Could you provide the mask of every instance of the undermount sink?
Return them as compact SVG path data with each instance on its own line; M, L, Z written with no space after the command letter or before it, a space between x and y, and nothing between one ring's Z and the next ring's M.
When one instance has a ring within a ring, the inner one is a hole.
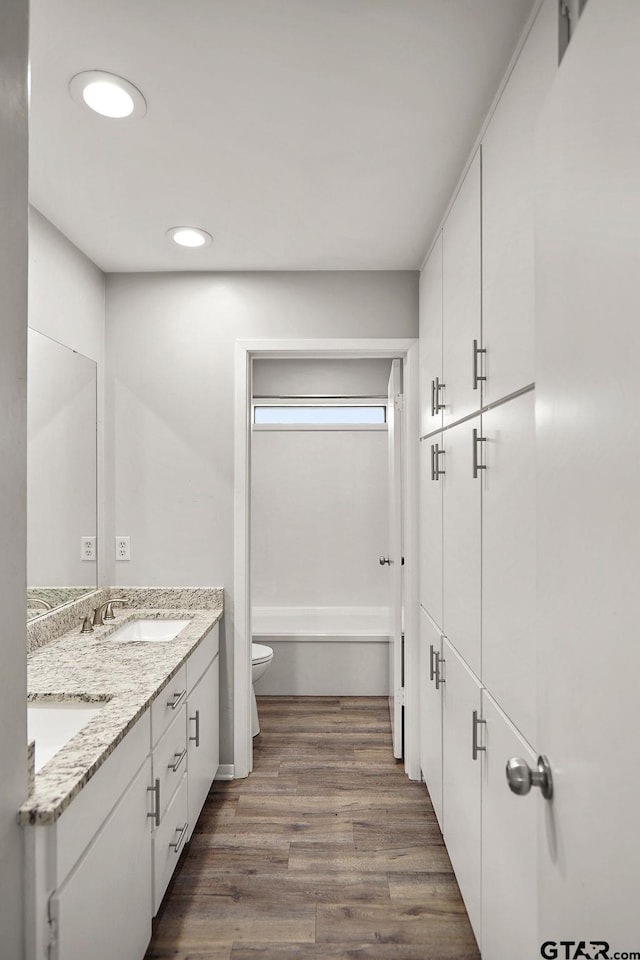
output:
M107 638L118 643L145 642L167 642L175 638L184 628L190 624L192 620L184 619L180 620L174 619L137 619L125 624Z
M48 702L29 702L27 710L27 727L28 741L35 740L35 769L36 773L92 719L100 713L106 703L70 701Z

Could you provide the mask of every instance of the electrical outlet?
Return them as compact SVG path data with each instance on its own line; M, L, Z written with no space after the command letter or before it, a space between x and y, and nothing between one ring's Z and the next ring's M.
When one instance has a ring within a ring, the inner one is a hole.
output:
M130 536L120 536L116 538L116 561L128 561L131 559L130 554Z
M88 536L86 537L81 537L81 560L86 561L95 561L96 557L96 536Z

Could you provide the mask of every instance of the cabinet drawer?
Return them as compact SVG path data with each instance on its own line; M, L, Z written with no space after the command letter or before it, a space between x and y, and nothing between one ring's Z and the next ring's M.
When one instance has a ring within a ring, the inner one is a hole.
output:
M219 631L218 624L215 624L204 639L200 643L189 657L186 664L187 676L187 688L190 693L203 675L205 671L218 652L219 646Z
M186 772L182 774L179 786L170 804L160 825L153 836L153 914L157 913L187 837L188 829L188 804L187 779Z
M153 781L159 780L160 823L161 821L187 767L186 714L186 704L182 703L173 722L154 748L152 756Z
M185 701L187 690L186 667L184 664L169 682L164 687L153 702L151 708L151 723L152 745L156 744L175 718L177 712Z

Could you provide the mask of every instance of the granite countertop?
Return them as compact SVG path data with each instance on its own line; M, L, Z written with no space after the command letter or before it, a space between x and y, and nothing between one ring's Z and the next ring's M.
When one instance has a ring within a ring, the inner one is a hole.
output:
M17 813L20 824L50 824L55 822L128 732L158 694L223 614L221 590L216 605L206 609L196 609L187 603L183 606L118 608L116 621L81 635L77 626L28 655L28 700L42 703L69 700L91 703L105 703L100 712L36 773L33 791ZM152 619L179 619L192 621L173 640L163 643L144 642L114 643L108 637L124 624L139 618Z

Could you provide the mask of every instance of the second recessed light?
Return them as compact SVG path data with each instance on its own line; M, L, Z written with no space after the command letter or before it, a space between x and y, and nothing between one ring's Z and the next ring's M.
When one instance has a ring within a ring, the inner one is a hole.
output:
M199 228L183 226L171 228L168 233L175 243L183 247L194 248L205 246L212 243L212 236L207 232Z
M146 111L146 102L142 94L133 84L121 77L102 71L85 71L72 77L69 88L71 95L76 102L83 104L102 116L113 119L140 118Z

